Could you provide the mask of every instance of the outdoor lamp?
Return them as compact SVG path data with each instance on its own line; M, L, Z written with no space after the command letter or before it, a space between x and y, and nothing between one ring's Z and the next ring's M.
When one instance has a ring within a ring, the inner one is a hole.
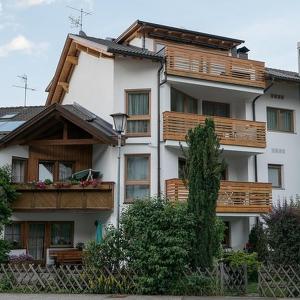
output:
M115 128L115 130L118 134L122 134L126 129L126 126L128 115L124 113L115 113L110 115L113 119L114 124Z

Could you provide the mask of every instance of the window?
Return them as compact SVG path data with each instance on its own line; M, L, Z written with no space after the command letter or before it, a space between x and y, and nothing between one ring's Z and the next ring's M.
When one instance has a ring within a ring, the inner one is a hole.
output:
M277 188L282 188L282 167L281 165L269 164L268 167L268 180L272 185L272 187Z
M53 247L73 247L73 243L74 223L72 222L52 222L50 225L51 237L50 246Z
M9 224L5 225L4 235L4 239L12 243L13 248L16 249L20 249L23 247L22 243L21 224L22 223L11 223L13 224Z
M58 180L60 181L64 181L68 179L72 176L73 170L73 163L71 162L60 162L58 163L59 171L59 176Z
M12 182L17 183L24 183L25 181L26 172L27 166L27 159L13 157L12 160L12 170L11 168L12 174Z
M290 110L275 108L268 107L267 110L267 124L268 130L278 131L289 132L294 132L294 115L292 110Z
M149 196L150 192L150 155L146 154L141 154L137 155L129 155L125 156L126 163L125 170L125 201L130 202L137 198L143 198Z
M224 221L225 228L224 233L222 244L223 247L225 248L229 248L230 246L230 222L226 221Z
M178 178L180 179L184 179L185 177L186 160L187 159L181 158L179 158L178 161Z
M230 117L230 105L227 103L213 102L207 101L203 101L202 106L202 113L205 115L211 116Z
M127 123L127 135L136 136L150 136L150 96L150 91L126 91L126 97L127 113L129 116Z
M65 181L71 177L74 169L74 162L68 161L40 161L39 164L39 175L38 180L41 181L48 179L52 181Z
M171 90L171 111L179 112L192 113L197 114L198 112L198 103L197 99L195 99L173 88Z
M54 180L54 162L46 161L40 161L39 164L39 181L43 181L47 179L48 179L52 181Z

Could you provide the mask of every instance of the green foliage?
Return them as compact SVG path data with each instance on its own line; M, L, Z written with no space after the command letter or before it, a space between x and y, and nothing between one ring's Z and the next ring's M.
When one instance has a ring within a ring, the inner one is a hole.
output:
M261 222L258 222L251 230L250 234L249 235L249 247L250 252L256 252L258 257L259 262L266 262L268 258L268 254L267 239L266 235L264 231L263 226Z
M49 185L53 184L53 181L49 179L45 179L44 181L45 185Z
M224 262L229 264L230 266L234 267L238 267L246 265L247 267L247 271L249 280L257 282L258 278L258 268L260 263L259 262L257 258L257 253L253 252L254 253L248 253L241 251L233 251L224 254Z
M9 166L4 166L0 168L0 232L3 232L4 224L9 224L12 211L10 205L17 198L18 194L14 188L11 183L11 174ZM0 263L7 261L8 255L9 250L11 249L11 245L7 242L2 240L0 243Z
M216 219L216 205L220 184L221 174L224 167L224 163L220 158L220 147L218 138L215 132L214 121L206 118L204 126L200 125L193 129L189 130L187 137L188 150L186 154L187 160L187 165L186 170L189 190L188 203L189 211L195 215L196 223L195 230L196 238L194 241L191 253L191 258L193 267L207 267L212 266L214 257L219 250L218 239L215 227Z
M187 265L191 248L191 242L194 238L193 234L194 232L193 228L195 222L192 214L188 213L186 204L172 204L163 199L155 198L146 200L136 200L123 214L121 223L122 223L125 245L125 256L128 260L128 266L139 273L138 280L139 284L142 288L141 292L146 294L155 293L164 293L169 290L171 285L181 277L183 268Z
M291 201L290 203L285 202L281 205L279 204L273 208L271 212L263 217L267 225L265 230L267 238L268 245L270 249L269 254L270 262L275 264L300 265L300 201L298 200L295 202Z
M84 260L85 265L89 266L92 268L101 269L106 268L109 270L116 270L119 266L119 261L125 261L124 250L124 244L122 232L117 230L112 226L108 226L106 229L106 235L103 241L98 244L94 241L89 242L87 246L85 251Z

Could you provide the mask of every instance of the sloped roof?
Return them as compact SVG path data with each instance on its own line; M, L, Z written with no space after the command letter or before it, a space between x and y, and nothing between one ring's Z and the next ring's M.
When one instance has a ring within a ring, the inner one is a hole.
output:
M109 40L105 39L97 38L89 36L75 35L73 35L87 40L93 42L103 45L107 47L107 52L113 53L117 53L126 55L135 56L152 59L156 60L160 60L164 59L164 56L162 55L149 50L134 46L128 45L119 44L114 41Z
M14 130L10 132L4 136L0 140L0 146L5 147L21 138L23 135L35 133L35 127L40 128L51 121L55 120L55 114L56 114L75 124L98 139L108 144L112 144L113 145L117 143L117 133L113 129L112 125L104 120L98 116L92 113L78 104L68 105L61 105L56 103L49 106L44 106L44 109L31 118ZM42 121L44 125L41 125Z
M284 70L272 68L265 68L267 76L277 78L277 79L291 81L300 82L300 77L298 73L296 72Z
M6 120L10 121L26 121L30 119L40 112L46 108L45 106L25 106L27 107L21 106L17 106L19 107L0 107L0 118L6 115L10 114L14 114L16 115L12 117Z

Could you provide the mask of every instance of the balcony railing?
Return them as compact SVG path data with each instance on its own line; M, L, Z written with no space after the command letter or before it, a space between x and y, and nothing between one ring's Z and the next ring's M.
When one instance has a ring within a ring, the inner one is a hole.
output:
M49 186L41 188L34 185L28 185L22 184L16 185L16 189L20 194L17 199L13 202L12 207L14 211L30 211L53 210L88 210L86 211L95 210L112 210L114 201L114 183L110 182L103 182L102 184L96 187L90 186L82 187L78 185L67 187L61 187Z
M220 213L225 212L256 213L264 213L270 211L272 202L272 189L271 184L267 183L241 182L227 181L221 181L216 211ZM166 196L172 201L178 201L183 202L187 200L188 196L188 190L184 182L179 179L170 179L166 181Z
M235 58L230 56L213 53L197 50L193 50L189 48L177 46L169 46L166 48L167 62L167 69L166 67L167 74L190 77L204 80L208 80L254 87L263 88L265 87L264 62L255 61L246 59Z
M266 124L263 122L258 122L220 117L212 117L215 122L215 129L222 145L232 145L249 147L266 148ZM185 113L171 112L163 112L163 136L164 140L185 141L186 135L189 129L195 128L198 124L204 124L205 120L208 116Z

